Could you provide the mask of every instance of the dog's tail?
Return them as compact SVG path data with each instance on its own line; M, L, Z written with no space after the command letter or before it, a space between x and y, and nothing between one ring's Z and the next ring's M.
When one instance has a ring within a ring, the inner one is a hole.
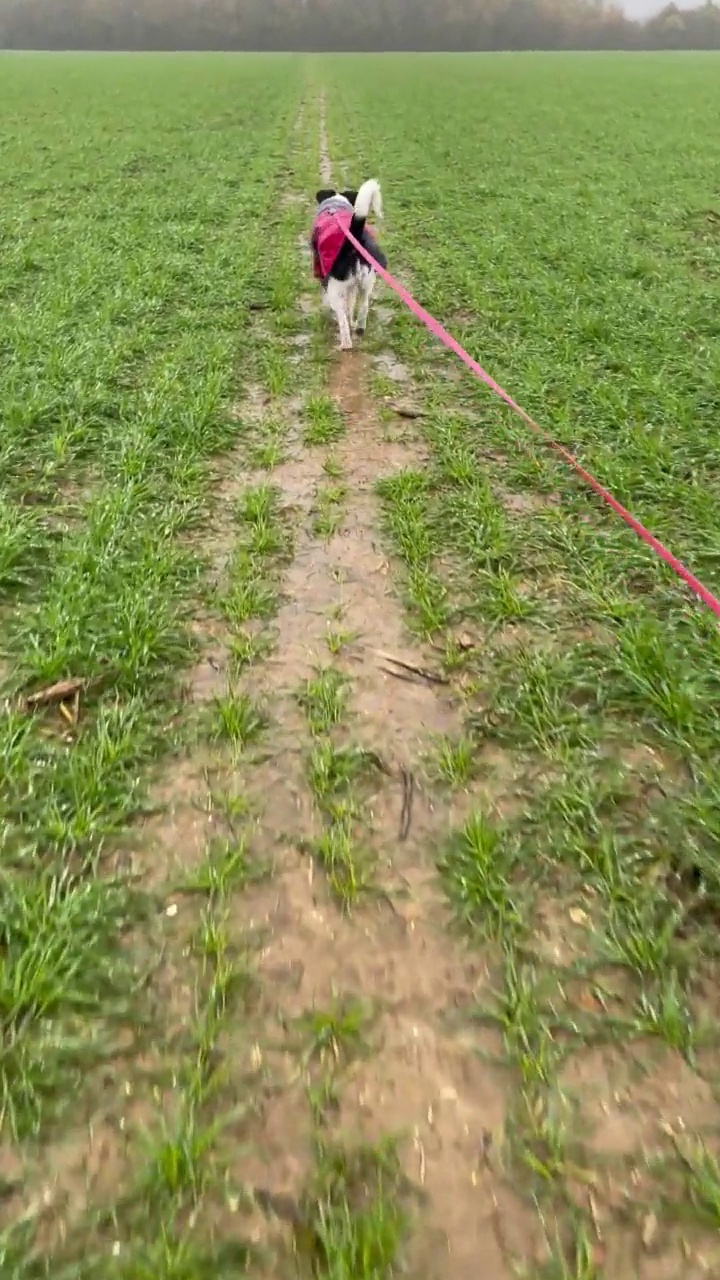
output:
M363 183L357 194L354 204L354 210L350 228L351 232L357 237L363 232L368 215L372 212L381 220L382 216L382 198L380 186L376 179L370 179Z

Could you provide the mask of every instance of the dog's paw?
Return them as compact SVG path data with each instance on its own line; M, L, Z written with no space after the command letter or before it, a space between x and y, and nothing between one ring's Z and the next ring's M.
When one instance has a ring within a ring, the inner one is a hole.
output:
M365 327L356 326L355 332L357 336L362 337L365 333Z

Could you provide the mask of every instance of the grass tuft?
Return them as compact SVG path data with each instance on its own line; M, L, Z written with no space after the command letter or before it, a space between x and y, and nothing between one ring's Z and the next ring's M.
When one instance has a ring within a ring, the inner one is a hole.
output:
M231 691L214 699L213 735L217 740L225 742L239 748L243 748L256 741L266 727L267 721L265 714L246 693Z
M318 668L315 675L307 680L298 694L298 701L305 711L311 731L315 736L326 733L341 722L346 711L349 694L349 682L347 677L333 667Z
M308 397L304 408L304 424L303 443L307 446L327 446L337 443L345 433L345 426L342 416L334 399L326 395L316 395Z
M304 1210L304 1226L298 1239L299 1253L308 1257L312 1273L319 1280L388 1280L397 1265L407 1217L400 1203L399 1187L401 1179L396 1155L390 1145L378 1148L367 1147L352 1151L329 1147L320 1148L316 1182L308 1194Z
M453 835L438 864L452 902L460 918L471 927L487 933L490 937L501 938L518 930L522 924L521 895L513 880L517 860L515 850L506 832L479 811L475 811L468 819L461 830Z

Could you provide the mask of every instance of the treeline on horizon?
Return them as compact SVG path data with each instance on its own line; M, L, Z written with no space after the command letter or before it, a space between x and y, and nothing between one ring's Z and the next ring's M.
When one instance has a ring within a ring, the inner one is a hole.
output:
M597 0L144 0L0 0L0 49L131 51L192 50L333 52L407 51L720 49L720 8L709 0L693 9L680 11L671 3L646 23L629 21L619 9Z

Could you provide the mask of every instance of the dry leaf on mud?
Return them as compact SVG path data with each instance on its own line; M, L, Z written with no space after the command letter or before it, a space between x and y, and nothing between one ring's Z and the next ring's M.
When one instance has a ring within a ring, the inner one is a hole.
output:
M587 925L589 918L586 912L580 908L572 908L569 912L569 917L573 924L580 926Z

